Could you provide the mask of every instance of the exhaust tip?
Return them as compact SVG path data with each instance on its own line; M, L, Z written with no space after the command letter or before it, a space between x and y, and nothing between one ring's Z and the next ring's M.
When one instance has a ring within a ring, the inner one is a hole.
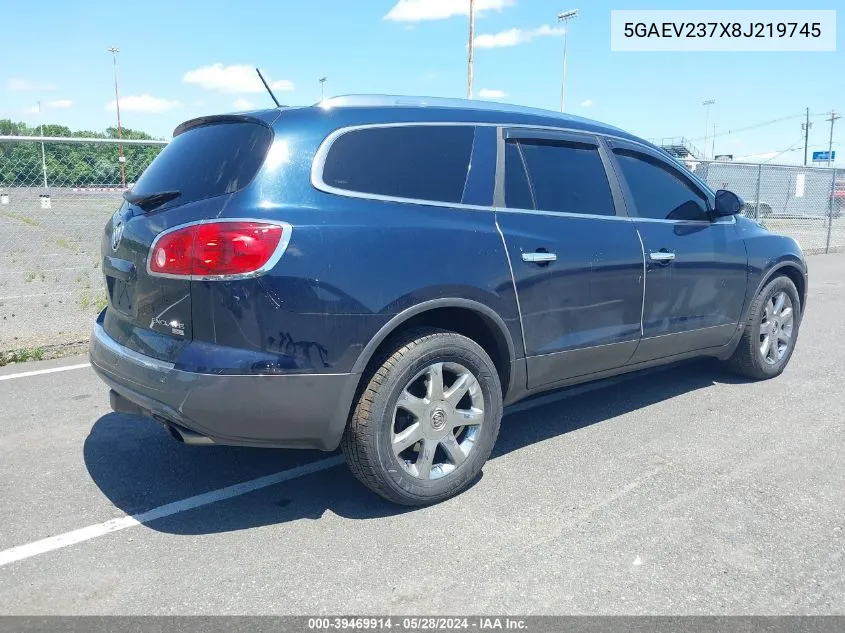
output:
M206 436L195 432L161 417L155 416L156 421L163 425L169 434L178 442L190 445L210 445L215 443L214 440Z

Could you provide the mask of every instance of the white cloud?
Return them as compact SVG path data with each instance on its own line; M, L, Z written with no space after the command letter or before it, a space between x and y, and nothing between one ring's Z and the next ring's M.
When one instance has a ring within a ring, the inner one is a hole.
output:
M47 83L38 83L28 79L19 77L14 77L7 80L6 85L7 90L12 91L33 91L37 90L44 91L55 89L55 85Z
M255 108L255 105L250 101L242 97L238 97L233 103L233 107L237 110L242 111L251 110Z
M506 97L508 95L504 91L496 89L491 89L483 88L478 93L479 97L483 99L501 99Z
M187 72L183 77L183 82L196 84L207 89L227 93L262 93L265 89L253 67L246 65L235 65L225 66L219 63L198 68ZM268 81L271 89L281 91L294 91L294 84L288 80Z
M581 108L586 108L590 107L594 104L593 103L592 99L586 99L580 103Z
M179 101L157 98L147 94L122 97L120 100L120 106L122 111L130 112L162 113L170 110L180 105ZM113 99L105 108L113 111L116 109L116 103Z
M477 48L493 48L510 47L529 42L537 37L552 36L559 36L564 34L564 29L561 27L552 27L548 25L544 25L534 29L526 30L514 28L493 34L482 34L475 37L473 45Z
M438 20L460 15L469 16L469 0L399 0L383 18L387 20L402 22L414 22L426 20ZM487 11L494 10L498 11L514 4L516 0L475 0L475 13L477 17Z

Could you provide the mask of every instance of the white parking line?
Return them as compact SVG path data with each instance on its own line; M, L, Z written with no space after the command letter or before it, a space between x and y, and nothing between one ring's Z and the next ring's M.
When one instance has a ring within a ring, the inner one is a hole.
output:
M240 496L267 487L322 471L343 463L343 456L338 455L255 479L169 503L138 514L117 518L23 545L0 551L0 567L18 561L66 547L134 526L140 525L220 501ZM612 386L634 378L664 371L670 366L651 369L581 385L524 401L506 408L504 414L508 415ZM78 365L0 377L1 379L86 367L90 364Z
M7 296L0 296L0 300L7 300L28 298L41 297L52 297L54 296L74 294L76 291L55 292L51 291L50 292L44 291L46 292L40 293L19 295Z
M267 487L302 477L334 467L343 462L343 457L338 455L272 474L163 505L135 515L121 517L23 545L0 551L0 566L66 547L134 526L146 524L159 519L224 500L240 496Z
M90 367L90 363L81 363L83 364L78 364L32 371L5 375L0 375L0 381L11 380L11 379L27 377L60 372L84 368Z

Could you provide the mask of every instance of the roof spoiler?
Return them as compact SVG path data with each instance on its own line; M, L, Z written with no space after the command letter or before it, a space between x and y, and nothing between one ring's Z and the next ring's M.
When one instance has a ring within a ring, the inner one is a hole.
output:
M222 123L255 123L270 127L268 123L260 118L253 116L242 114L223 114L221 115L209 115L191 119L180 124L173 130L173 137L192 129L206 125Z

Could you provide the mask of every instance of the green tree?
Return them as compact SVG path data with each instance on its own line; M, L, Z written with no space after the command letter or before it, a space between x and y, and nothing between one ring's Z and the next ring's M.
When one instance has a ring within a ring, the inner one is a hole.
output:
M118 160L118 145L109 143L72 143L48 142L44 144L48 181L49 186L62 187L116 185L120 184L120 166ZM37 186L42 185L41 144L33 141L0 141L0 187ZM124 145L127 184L134 182L160 151L164 145ZM44 136L84 138L117 138L117 129L111 126L102 132L87 130L74 131L66 126L55 124L44 124ZM0 119L0 136L39 136L41 127L31 127L22 122L14 122L8 119ZM160 140L142 131L124 128L122 132L123 139Z

